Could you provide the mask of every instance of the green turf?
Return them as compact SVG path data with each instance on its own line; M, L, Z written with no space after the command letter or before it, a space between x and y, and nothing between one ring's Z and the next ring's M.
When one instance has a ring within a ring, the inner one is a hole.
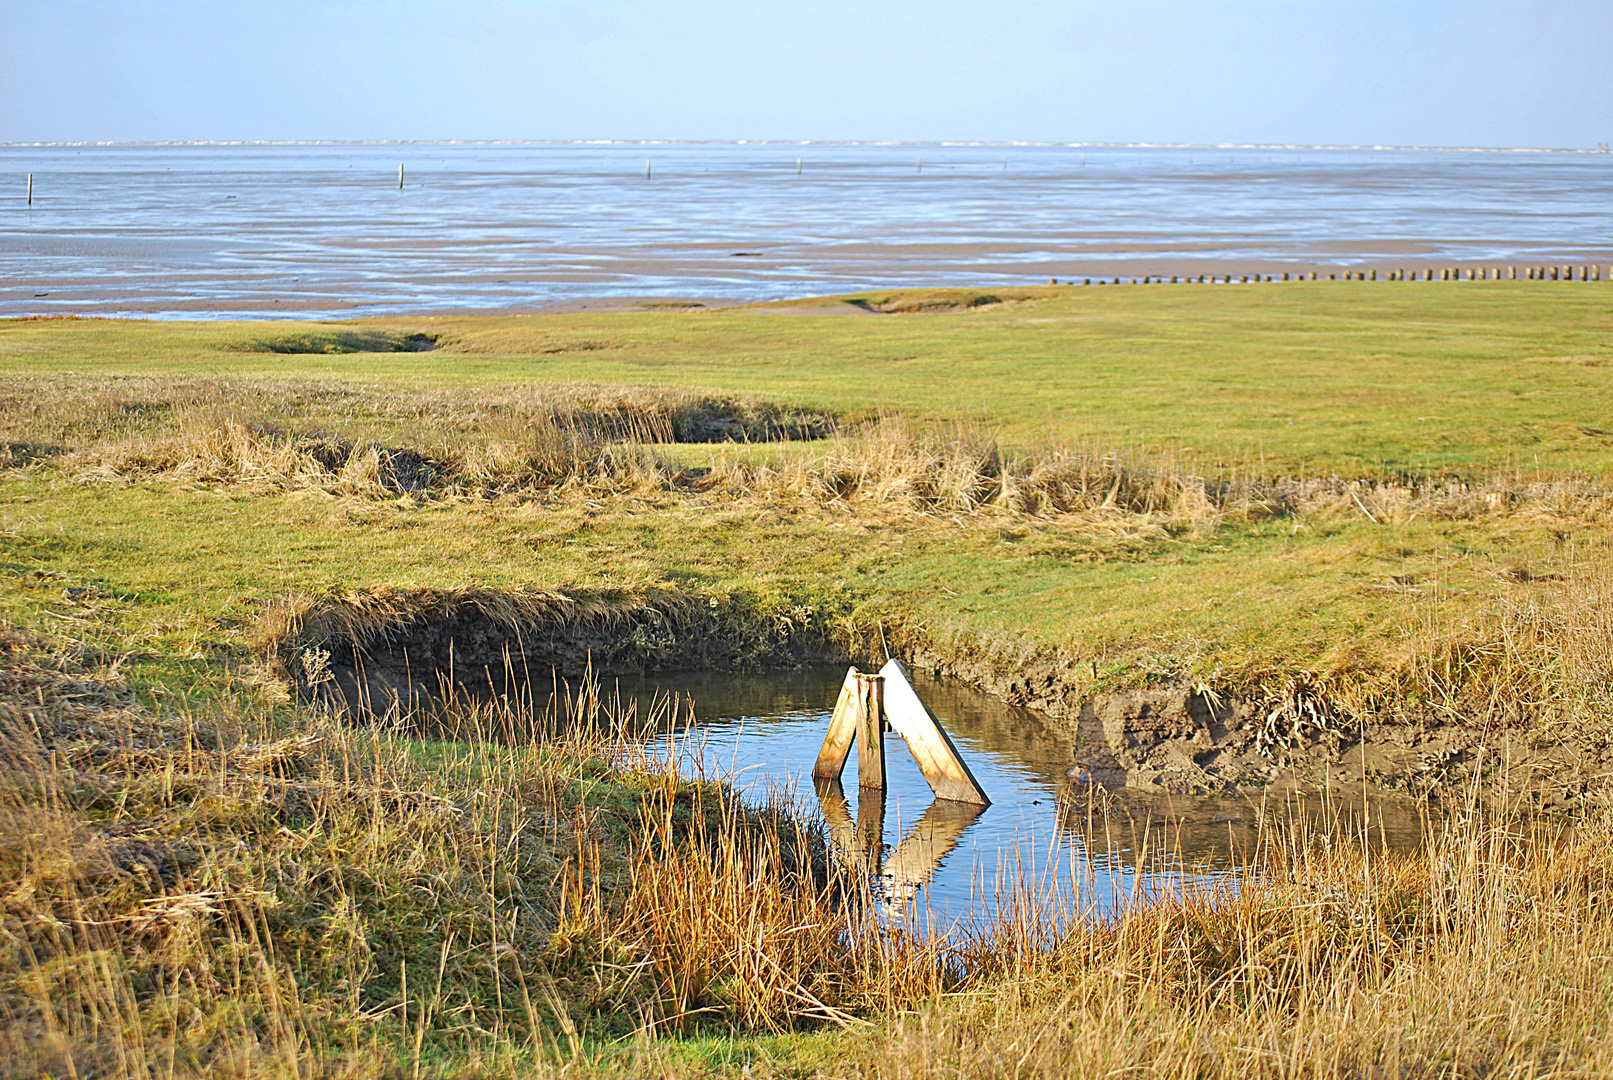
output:
M415 386L553 380L695 387L743 393L853 413L884 408L929 417L980 416L1001 429L1009 443L1029 444L1048 437L1113 447L1173 446L1201 454L1207 466L1255 463L1283 472L1606 470L1613 456L1613 287L1595 283L1490 283L1315 282L1250 286L1100 286L1030 290L1031 299L956 313L881 316L835 300L708 311L406 319L341 325L41 321L0 323L0 362L11 371L196 372L337 378ZM311 338L341 347L377 331L442 335L443 350L425 353L296 354L242 351Z
M831 505L790 491L580 490L491 499L387 499L160 480L84 481L67 464L46 462L0 472L0 617L123 654L135 689L164 713L228 708L258 671L249 643L266 602L289 593L385 585L598 588L651 585L750 597L761 611L810 606L823 618L866 626L896 620L938 641L972 637L982 649L1053 648L1096 688L1186 676L1218 687L1275 684L1298 669L1361 683L1402 667L1419 634L1481 619L1591 559L1606 562L1601 511L1568 517L1537 506L1483 517L1380 522L1352 513L1166 529L1136 516L1117 525L990 513L923 513L890 504ZM1256 287L1160 286L1037 290L1019 302L948 314L875 315L835 300L709 312L395 320L343 325L74 321L0 322L0 366L8 373L199 374L347 380L386 387L472 386L549 380L697 387L864 415L882 409L925 418L978 417L1027 449L1051 438L1103 450L1166 447L1215 467L1312 474L1579 472L1604 478L1613 464L1613 291L1598 285L1515 283L1308 283ZM845 1049L845 1037L813 1032L766 1038L710 1033L657 1048L666 1067L739 1070L784 1061L803 1074ZM818 443L786 446L657 448L676 460L817 453ZM415 332L441 335L438 352L272 352L268 347L377 348ZM632 1071L631 1047L586 1045L595 1071ZM422 765L440 769L440 748L417 748ZM18 378L0 394L38 393L38 385Z

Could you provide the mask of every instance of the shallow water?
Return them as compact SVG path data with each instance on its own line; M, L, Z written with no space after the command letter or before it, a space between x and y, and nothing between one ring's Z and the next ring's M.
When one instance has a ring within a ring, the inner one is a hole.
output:
M1012 286L1091 276L1502 263L1606 262L1613 258L1613 155L1575 153L1215 148L782 144L411 144L230 146L0 146L0 315L125 312L187 317L353 315L530 309L589 298L682 297L750 301L895 286L953 285ZM24 200L27 173L34 174L34 203Z
M1082 745L1046 718L951 682L915 677L915 688L944 725L993 804L984 809L934 798L898 734L887 733L887 787L883 795L857 787L854 749L841 786L815 790L810 776L845 670L834 669L751 675L684 674L612 680L603 689L646 703L660 693L690 699L697 724L683 741L684 770L729 779L756 802L783 794L826 823L841 855L872 872L888 914L942 927L987 914L1004 903L1044 904L1048 915L1108 911L1137 889L1230 887L1259 851L1259 821L1327 821L1356 837L1365 823L1373 844L1405 849L1418 843L1421 819L1413 805L1386 797L1371 802L1363 819L1360 801L1171 796L1090 788L1070 778Z

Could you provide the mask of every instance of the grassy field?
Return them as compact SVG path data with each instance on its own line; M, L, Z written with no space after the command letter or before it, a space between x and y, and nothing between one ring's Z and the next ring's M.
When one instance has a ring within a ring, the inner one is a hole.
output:
M299 377L412 388L485 386L549 381L716 390L848 413L883 408L925 418L983 417L1012 445L1076 439L1107 449L1177 447L1217 469L1260 464L1282 473L1454 472L1485 475L1494 470L1604 470L1608 458L1609 358L1613 356L1613 310L1600 283L1295 283L1250 289L1206 286L1083 287L1028 290L1012 302L945 314L883 316L832 301L684 313L662 312L417 319L318 329L301 324L46 322L8 323L0 337L0 355L8 371ZM442 348L426 353L309 355L268 351L272 348L364 348L366 334L438 336Z
M999 926L953 963L910 943L889 946L901 969L837 964L833 935L759 956L745 942L811 923L867 934L821 872L761 918L687 852L714 849L753 877L794 824L751 820L714 793L692 849L687 788L604 744L540 743L487 764L473 747L423 761L416 742L334 726L287 693L312 627L411 617L466 590L521 610L577 610L590 632L673 611L680 631L652 660L672 664L721 640L734 663L808 648L861 656L880 638L1010 698L1068 715L1090 693L1170 682L1274 706L1301 684L1336 715L1366 724L1503 726L1594 759L1613 737L1613 559L1613 290L1596 284L1309 282L1255 287L1155 286L1027 289L975 307L972 293L886 294L721 310L301 323L0 322L0 612L8 638L0 705L6 756L1 995L15 1075L82 1072L468 1075L546 1069L903 1076L1059 1075L1154 1066L1198 1075L1595 1074L1606 1064L1605 981L1590 964L1553 969L1549 958L1613 936L1598 897L1608 873L1599 791L1583 791L1581 834L1559 862L1469 821L1385 874L1378 853L1282 847L1275 874L1229 897L1184 899L1027 948L1024 926ZM732 918L699 932L710 951L681 954L673 928L720 894ZM555 899L566 874L595 883L588 912ZM684 807L675 839L654 833L656 798ZM457 815L454 852L431 848L444 806ZM521 852L529 871L489 869L492 850ZM563 925L582 951L555 953ZM94 978L62 973L97 956Z

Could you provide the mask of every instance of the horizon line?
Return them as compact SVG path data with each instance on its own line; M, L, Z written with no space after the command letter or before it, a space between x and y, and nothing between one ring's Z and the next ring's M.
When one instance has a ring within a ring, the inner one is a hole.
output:
M1446 146L1441 145L1163 142L1137 141L1132 142L1004 140L698 139L203 139L199 140L81 140L0 142L0 149L214 147L381 146L849 146L1112 149L1315 151L1389 151L1404 152L1608 154L1606 143L1594 148Z

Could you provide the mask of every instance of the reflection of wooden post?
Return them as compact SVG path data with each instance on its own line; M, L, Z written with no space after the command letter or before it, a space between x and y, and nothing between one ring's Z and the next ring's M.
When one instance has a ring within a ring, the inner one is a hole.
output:
M859 785L863 788L881 788L885 787L884 714L881 676L857 673L854 677L856 684L855 710L856 734L859 768Z
M864 786L859 791L855 834L855 847L861 868L870 875L881 874L884 852L885 793L884 788Z
M855 714L856 686L856 668L850 668L843 683L841 691L833 710L828 731L813 770L814 779L838 781L844 769L856 731Z
M884 828L885 800L883 790L871 788L859 791L857 819L853 824L844 792L838 780L817 780L815 786L831 839L845 863L869 875L880 874L884 852Z
M985 810L985 806L939 799L928 808L912 829L881 862L879 870L886 879L886 903L898 911L925 885L932 879L946 857L957 845L963 833Z
M884 708L892 726L906 741L909 751L932 789L939 798L987 806L990 802L964 762L939 722L918 697L899 662L892 658L880 672L884 677Z
M856 832L850 817L848 804L839 779L815 778L814 783L831 841L849 863L856 866L859 862L856 839Z

